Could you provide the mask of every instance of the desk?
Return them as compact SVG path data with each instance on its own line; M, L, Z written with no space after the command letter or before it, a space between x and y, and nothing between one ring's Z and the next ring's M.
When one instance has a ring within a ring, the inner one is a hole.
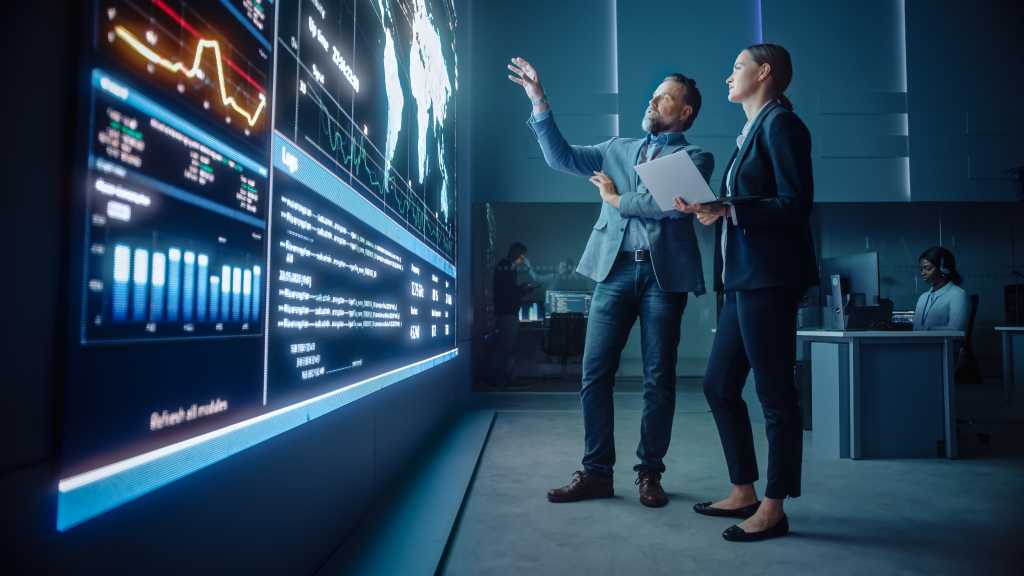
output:
M798 339L810 348L813 452L831 458L934 457L943 442L946 458L957 457L954 377L956 340L964 338L964 332L955 331L886 332L876 331L802 330L797 333Z
M544 344L549 328L543 321L532 321L528 322L520 322L516 350L515 373L518 380L579 380L581 373L582 354L568 355L564 364L560 356L549 356L545 351ZM579 345L582 351L582 341Z
M1021 388L1021 383L1024 379L1024 326L996 326L995 330L1001 334L1003 358L1003 375L1004 397L1007 402L1012 402L1013 391Z

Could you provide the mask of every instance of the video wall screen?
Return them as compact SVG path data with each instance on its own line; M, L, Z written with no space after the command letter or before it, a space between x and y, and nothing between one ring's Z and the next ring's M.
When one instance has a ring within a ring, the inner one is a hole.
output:
M62 473L58 488L58 529L64 530L262 441L456 356L456 95L459 81L455 40L458 21L452 0L97 0L92 3L81 70L78 175L75 188L69 365L62 416Z

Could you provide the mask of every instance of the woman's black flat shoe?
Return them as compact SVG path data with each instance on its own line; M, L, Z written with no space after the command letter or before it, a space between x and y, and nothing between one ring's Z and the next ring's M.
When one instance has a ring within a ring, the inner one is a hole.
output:
M787 518L784 514L782 519L774 526L763 531L755 532L747 532L736 525L729 527L721 534L725 540L737 542L749 542L769 539L784 536L789 533L789 527Z
M693 508L695 512L702 515L718 517L730 517L746 519L753 515L757 510L760 505L760 500L750 505L736 509L724 509L712 507L710 502L706 502L694 504Z

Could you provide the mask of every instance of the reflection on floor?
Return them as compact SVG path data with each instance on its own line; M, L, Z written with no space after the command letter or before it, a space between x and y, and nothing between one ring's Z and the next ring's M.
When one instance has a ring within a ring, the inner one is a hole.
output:
M681 381L672 441L663 482L673 501L664 509L647 509L638 503L632 468L640 432L640 383L622 382L617 389L615 426L618 460L614 499L568 504L549 504L544 492L567 481L579 466L584 436L576 382L524 392L480 394L479 405L499 411L456 530L452 535L442 572L449 574L722 574L1020 574L1021 551L1016 535L1024 532L1023 459L998 454L1020 453L1021 424L1012 420L987 418L983 409L960 424L968 457L960 460L819 460L809 455L814 433L806 433L802 497L787 503L793 536L756 545L724 542L719 533L734 522L698 516L691 511L693 503L724 496L728 488L725 465L715 426L696 380ZM762 426L755 425L755 439L762 475L768 451ZM976 433L987 426L989 437L984 443ZM981 389L979 404L987 402Z

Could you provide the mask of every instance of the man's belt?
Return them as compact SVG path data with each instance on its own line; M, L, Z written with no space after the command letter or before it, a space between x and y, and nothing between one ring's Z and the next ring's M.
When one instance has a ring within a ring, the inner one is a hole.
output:
M630 251L623 251L618 255L622 258L626 258L635 262L650 262L651 258L649 250L632 250Z

